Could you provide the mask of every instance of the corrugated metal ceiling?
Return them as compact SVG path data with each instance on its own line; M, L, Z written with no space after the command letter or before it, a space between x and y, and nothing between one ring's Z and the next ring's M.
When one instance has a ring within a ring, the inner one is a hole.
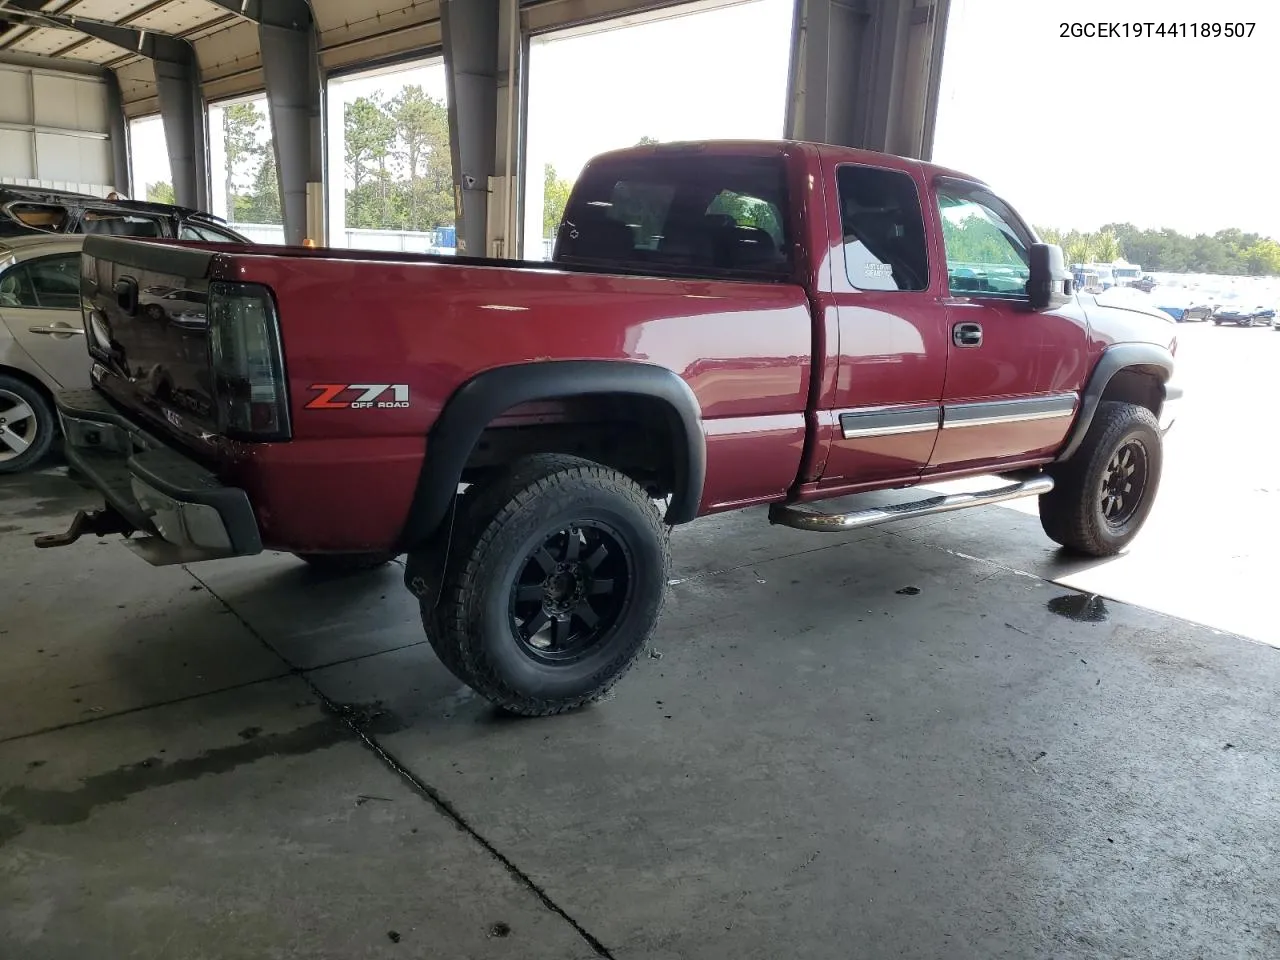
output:
M214 101L261 92L263 83L256 25L209 0L48 0L40 9L183 37L193 42L201 68L205 98ZM429 56L440 52L439 0L311 0L317 23L322 67L327 72L345 71L366 64L419 55ZM150 62L120 47L65 29L17 25L0 35L0 50L100 64L117 70L127 115L134 117L157 112L154 73ZM521 0L522 18L527 30L537 33L678 5L689 0Z

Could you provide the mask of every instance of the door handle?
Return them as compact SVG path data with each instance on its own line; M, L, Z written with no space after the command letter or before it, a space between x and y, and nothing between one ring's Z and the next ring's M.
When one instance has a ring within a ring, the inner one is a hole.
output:
M73 326L69 324L51 324L47 326L33 326L29 328L29 332L35 334L58 336L67 336L84 335L84 328Z
M971 322L963 322L953 325L953 343L958 347L973 347L980 346L983 341L983 333L981 325Z

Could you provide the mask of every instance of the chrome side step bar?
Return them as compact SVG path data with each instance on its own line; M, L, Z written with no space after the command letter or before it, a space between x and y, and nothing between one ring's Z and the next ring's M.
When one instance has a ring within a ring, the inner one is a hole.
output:
M912 518L931 515L1022 498L1042 495L1052 490L1055 484L1050 476L1041 474L1014 484L991 490L968 493L944 494L918 501L864 509L844 514L828 514L817 512L796 504L774 504L769 511L769 522L811 532L838 532Z

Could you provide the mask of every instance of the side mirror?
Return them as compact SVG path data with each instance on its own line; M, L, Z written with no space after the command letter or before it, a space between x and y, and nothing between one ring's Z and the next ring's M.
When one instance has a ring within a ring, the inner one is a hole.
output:
M1027 287L1030 306L1034 310L1040 311L1063 305L1071 300L1072 290L1071 275L1067 272L1063 250L1057 245L1038 243L1030 247L1029 277Z

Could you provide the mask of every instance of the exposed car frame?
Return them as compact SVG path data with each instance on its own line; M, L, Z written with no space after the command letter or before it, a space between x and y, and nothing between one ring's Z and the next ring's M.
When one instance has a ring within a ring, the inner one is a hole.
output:
M0 183L0 238L42 234L80 234L103 233L131 236L145 235L111 228L113 219L141 218L155 222L161 237L168 239L195 239L213 242L248 243L253 242L230 228L224 220L205 212L177 205L120 199L110 200L76 192ZM188 232L207 233L207 236L183 237L184 227ZM105 229L94 229L95 220L105 221Z

